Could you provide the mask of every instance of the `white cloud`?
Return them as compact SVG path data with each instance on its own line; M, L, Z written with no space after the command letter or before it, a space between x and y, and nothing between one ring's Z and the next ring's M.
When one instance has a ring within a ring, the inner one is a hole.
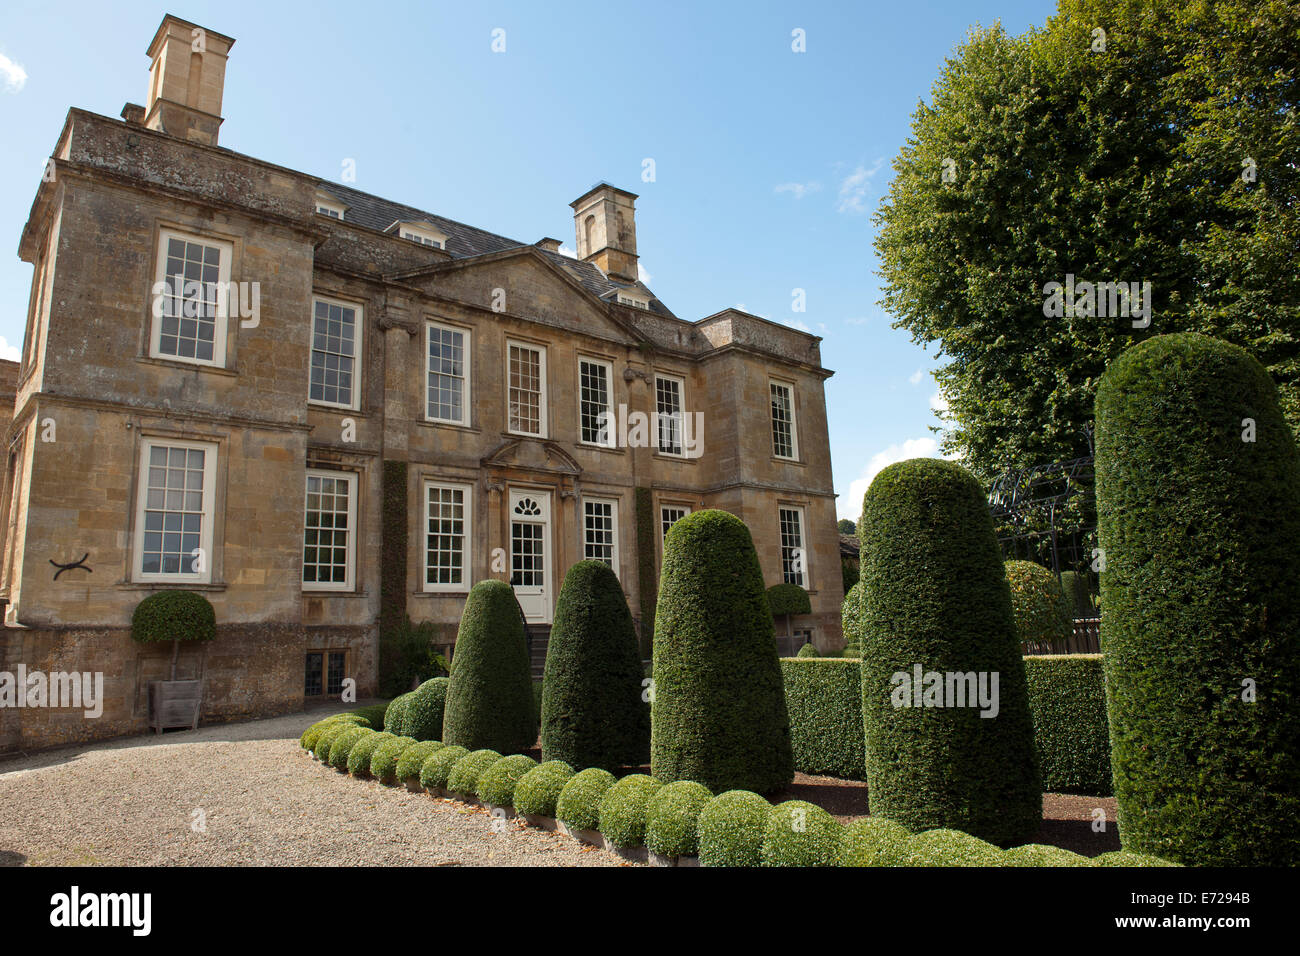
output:
M840 497L837 502L839 517L857 521L861 510L864 495L877 474L891 464L909 459L927 457L934 458L941 457L937 440L931 436L906 440L900 444L891 445L871 458L861 476L850 483L848 494Z
M28 75L24 68L4 55L0 53L0 80L7 89L14 92L21 91L27 81Z
M841 181L836 206L837 211L843 213L863 213L868 211L867 198L872 180L886 162L884 156L878 158L870 168L860 164L846 177Z
M570 258L577 259L577 254L575 250L562 244L558 250L559 254Z
M638 280L644 284L649 285L652 279L651 274L646 270L642 264L638 261Z
M4 336L0 336L0 359L11 361L20 361L21 355L19 348L9 344Z
M788 192L796 199L801 199L809 193L819 191L822 187L820 182L814 181L806 183L790 182L780 184L774 187L774 192L779 194Z
M922 369L918 368L908 379L910 384L914 386L919 384L923 375Z
M947 398L944 396L941 390L937 390L930 398L930 407L933 412L940 413L948 411L949 405Z

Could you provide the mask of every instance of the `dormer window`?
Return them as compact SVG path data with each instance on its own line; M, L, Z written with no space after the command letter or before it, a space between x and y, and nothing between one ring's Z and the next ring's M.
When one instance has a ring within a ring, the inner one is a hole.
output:
M323 192L318 192L315 199L316 213L340 220L345 218L346 207L335 198Z
M445 249L448 237L428 223L398 222L396 226L396 232L401 238L437 249Z
M617 300L619 304L642 309L649 310L649 304L647 300L620 291L617 295Z

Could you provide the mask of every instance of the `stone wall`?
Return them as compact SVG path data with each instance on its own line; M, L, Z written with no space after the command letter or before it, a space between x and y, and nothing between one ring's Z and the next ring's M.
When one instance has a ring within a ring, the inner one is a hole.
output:
M103 712L98 718L86 718L83 708L0 708L0 754L91 742L147 731L149 681L169 679L172 650L171 643L141 644L132 640L128 628L0 628L0 672L17 676L20 663L28 673L86 672L103 674ZM351 659L348 675L356 679L358 700L375 695L377 675L377 636L374 628L308 628L286 624L219 625L214 642L181 645L176 671L177 679L204 679L201 725L298 712L304 710L303 681L304 654L313 649L349 650Z

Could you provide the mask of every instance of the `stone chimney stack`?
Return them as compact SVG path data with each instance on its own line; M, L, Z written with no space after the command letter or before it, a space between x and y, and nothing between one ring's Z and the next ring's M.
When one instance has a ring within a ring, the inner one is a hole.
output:
M632 282L638 279L634 202L638 197L634 194L605 183L600 183L570 204L574 211L578 259L593 263L610 276Z
M215 146L218 142L226 62L233 39L170 15L165 16L147 51L151 59L149 92L145 108L145 126L183 139Z

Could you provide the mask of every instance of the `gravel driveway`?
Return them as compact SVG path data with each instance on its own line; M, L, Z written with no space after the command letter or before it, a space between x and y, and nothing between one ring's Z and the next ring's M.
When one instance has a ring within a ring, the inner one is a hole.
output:
M627 866L609 851L584 848L571 839L507 821L505 832L496 832L485 810L348 777L315 763L297 744L302 731L325 713L315 712L78 747L0 762L0 865L322 865Z

